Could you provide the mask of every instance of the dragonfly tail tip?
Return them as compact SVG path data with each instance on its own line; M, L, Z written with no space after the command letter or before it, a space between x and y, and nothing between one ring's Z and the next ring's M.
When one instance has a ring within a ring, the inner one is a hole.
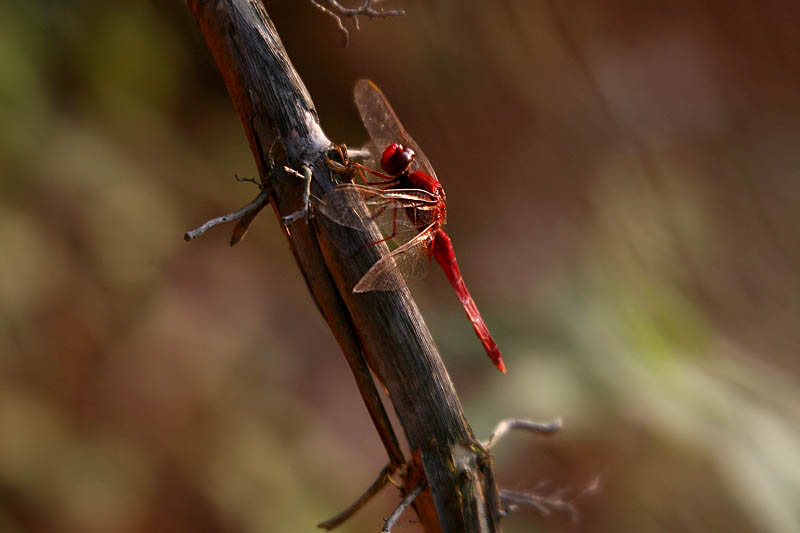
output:
M498 369L501 373L506 374L507 372L506 366L502 360L498 360L495 364Z

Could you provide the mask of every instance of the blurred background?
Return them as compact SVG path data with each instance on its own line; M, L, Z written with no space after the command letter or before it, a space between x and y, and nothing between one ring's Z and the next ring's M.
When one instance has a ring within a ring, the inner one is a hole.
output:
M351 100L352 85L361 76L376 80L433 163L448 193L450 231L465 278L505 357L510 373L501 376L487 360L443 275L437 271L413 288L477 435L485 439L502 417L564 418L564 431L547 439L514 433L495 449L500 487L549 494L565 488L580 517L521 510L504 521L505 531L800 531L800 53L798 2L501 0L496 2L395 0L386 6L407 8L406 18L363 22L346 50L334 22L301 0L265 2L331 138L356 146L366 139ZM255 189L232 178L256 172L243 131L195 21L182 1L1 0L0 10L0 532L306 532L354 501L385 463L384 453L332 336L313 304L270 209L263 212L242 244L229 249L230 227L217 228L189 245L182 232L250 201ZM389 489L344 526L342 532L376 531L398 501L397 490ZM419 531L407 514L399 531ZM596 479L597 492L583 492Z

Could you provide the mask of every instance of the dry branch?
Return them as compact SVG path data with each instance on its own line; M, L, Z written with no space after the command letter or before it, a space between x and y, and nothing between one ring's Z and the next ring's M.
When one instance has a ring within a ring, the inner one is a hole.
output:
M386 246L364 246L380 238L373 232L360 232L339 226L324 217L312 217L308 222L302 217L284 229L288 243L317 305L336 338L352 370L360 392L393 466L400 467L405 461L370 374L370 368L384 386L395 409L411 449L403 492L407 495L424 482L426 488L412 503L426 532L499 532L499 502L490 455L471 431L450 380L428 330L407 288L391 292L352 293L353 285L386 250ZM279 219L302 208L304 188L302 181L282 170L282 164L296 170L306 167L312 171L311 193L319 198L334 185L323 156L332 144L319 125L317 114L307 90L291 64L276 31L260 0L188 0L239 114L259 170L262 183L272 191L270 201ZM268 153L277 138L285 149L285 160L272 169Z

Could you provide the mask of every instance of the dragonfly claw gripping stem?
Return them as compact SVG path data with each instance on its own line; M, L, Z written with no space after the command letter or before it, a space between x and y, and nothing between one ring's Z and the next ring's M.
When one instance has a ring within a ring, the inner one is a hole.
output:
M348 153L348 147L344 144L334 144L325 152L324 157L326 164L333 173L345 175L352 175L352 171Z

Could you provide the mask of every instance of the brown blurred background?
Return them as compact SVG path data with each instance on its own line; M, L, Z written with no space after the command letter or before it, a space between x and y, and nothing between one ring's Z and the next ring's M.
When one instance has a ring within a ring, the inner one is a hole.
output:
M530 1L393 0L407 18L363 23L346 50L333 22L301 0L265 2L332 138L356 145L365 139L349 94L356 79L369 76L384 89L407 127L434 163L449 195L449 226L466 280L506 358L508 376L492 369L441 272L413 286L477 435L486 437L497 420L511 416L565 420L565 430L553 438L512 435L495 450L500 486L546 494L569 486L568 499L599 477L599 491L576 499L580 519L521 510L504 522L507 531L800 531L800 182L800 9L796 1ZM241 127L194 20L180 1L1 0L0 19L0 532L305 532L347 505L369 484L386 460L337 347L311 300L270 210L263 212L242 245L228 249L229 228L216 229L191 245L182 241L183 231L250 201L255 190L232 179L256 171ZM340 531L376 531L398 500L389 488ZM400 532L418 531L406 515Z

